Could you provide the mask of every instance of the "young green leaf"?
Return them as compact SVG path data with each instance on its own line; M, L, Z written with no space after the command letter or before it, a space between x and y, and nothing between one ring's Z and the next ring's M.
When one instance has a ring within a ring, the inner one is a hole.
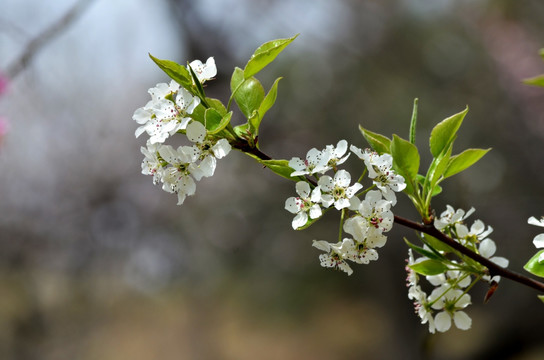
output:
M431 247L437 251L441 251L448 252L448 253L453 252L453 249L448 245L444 243L432 236L427 234L423 233L423 237L422 241L429 247Z
M270 63L298 36L298 34L290 38L273 40L265 43L256 49L254 53L249 60L245 67L244 72L244 78L247 79L255 75Z
M227 127L230 122L233 113L232 111L228 113L223 116L217 111L214 109L210 108L206 110L205 115L206 124L205 125L208 133L213 135L218 133Z
M363 128L362 126L358 126L363 136L367 141L370 145L374 151L378 152L380 155L385 153L389 154L390 150L391 140L388 138L380 134L372 132Z
M537 260L539 260L540 255L544 253L544 250L540 250L525 264L524 269L529 272L535 275L540 277L544 277L544 262L541 263Z
M537 86L544 87L544 74L535 77L524 79L523 82L524 83L528 85L532 85Z
M405 243L413 250L421 255L433 260L440 261L444 259L443 256L432 251L418 246L409 242L405 237L404 239Z
M420 162L420 158L417 147L413 144L393 134L393 139L390 148L393 159L394 166L405 179L407 183L414 183L415 180L418 173Z
M208 97L207 96L206 101L210 107L214 109L218 112L223 116L227 114L227 111L225 107L221 101L217 99Z
M408 266L417 273L425 276L429 276L441 274L447 271L448 267L440 261L434 260L428 259L430 260L424 260L420 262L412 264Z
M155 57L149 54L150 58L171 78L185 88L194 95L194 90L192 86L191 75L187 69L183 66L172 61L168 60L162 60Z
M433 189L438 182L440 178L443 174L448 165L451 156L452 148L451 143L450 146L441 153L438 157L434 158L428 170L426 178L424 183L426 190Z
M446 119L437 124L433 129L431 133L430 140L430 149L431 153L435 158L439 156L441 152L452 144L456 136L458 130L462 123L462 122L468 111L468 106L465 110Z
M538 298L543 302L544 302L544 295L537 295Z
M468 149L459 154L452 157L449 161L444 173L444 178L450 177L460 172L465 170L474 164L478 161L491 149Z
M249 140L248 136L250 135L250 127L249 123L246 122L246 123L236 126L233 129L237 136L244 139Z
M274 104L276 100L277 96L277 90L279 81L283 78L280 77L276 79L271 88L264 99L259 107L258 111L261 122L263 118L266 113Z
M409 139L412 144L415 144L416 132L417 119L418 105L418 98L414 98L414 102L412 114L410 126L410 139Z
M196 95L200 97L204 106L208 108L208 105L205 100L206 100L205 93L202 85L196 74L192 68L188 65L189 71L192 78L193 85L194 84L195 84L197 92L197 94Z
M201 104L199 104L193 111L189 116L194 120L202 123L203 125L205 122L205 114L206 108Z
M252 77L244 79L242 70L240 68L236 68L231 78L231 91L238 106L247 119L253 114L253 111L258 110L264 100L265 94L264 89L260 82L256 78Z

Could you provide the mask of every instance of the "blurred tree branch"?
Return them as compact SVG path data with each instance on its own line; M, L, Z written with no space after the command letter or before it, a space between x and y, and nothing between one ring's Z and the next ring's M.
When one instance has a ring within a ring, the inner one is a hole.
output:
M35 56L44 46L74 23L85 11L94 0L79 0L59 19L29 42L21 55L10 64L8 65L5 73L8 78L13 79L24 70Z

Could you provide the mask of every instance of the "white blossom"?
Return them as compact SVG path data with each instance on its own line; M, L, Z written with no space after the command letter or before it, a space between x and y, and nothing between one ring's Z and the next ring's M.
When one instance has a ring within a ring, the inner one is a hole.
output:
M162 179L163 183L163 190L172 193L176 193L178 196L178 205L182 204L187 196L194 195L196 188L196 184L191 176L191 172L193 165L196 160L189 147L185 147L181 146L176 149L169 145L160 146L159 152L160 156L171 166L165 168Z
M296 214L292 222L292 226L295 230L305 225L308 220L308 214L311 219L315 219L321 216L322 214L321 208L318 203L321 195L318 187L311 191L309 184L303 180L296 183L296 191L299 196L297 197L291 197L286 200L285 205L285 209L294 214Z
M321 266L329 268L339 269L350 275L354 272L346 261L346 259L352 257L355 250L355 244L352 239L347 238L342 241L335 244L329 243L323 240L314 240L312 245L320 250L327 252L319 256Z
M203 83L212 79L217 75L217 70L214 58L213 57L209 57L204 65L201 60L196 60L192 61L189 65L194 72L200 82Z
M297 157L293 157L288 164L295 171L290 174L291 177L309 175L316 173L324 173L330 169L328 165L330 153L320 151L315 148L313 148L308 151L305 159L304 160Z
M355 146L351 145L350 150L363 160L368 171L368 175L370 179L373 179L373 183L382 191L384 198L390 201L394 207L396 203L396 197L395 192L400 192L406 188L405 178L398 174L392 169L393 159L390 154L384 154L380 155L376 152L369 149L363 151Z
M348 149L348 144L346 140L340 140L335 148L333 145L327 145L323 151L326 155L323 157L328 158L328 164L327 162L328 167L332 168L336 168L336 166L341 164L345 162L349 158L350 154L345 155Z
M350 199L363 187L360 183L356 183L350 186L351 178L350 173L345 170L340 170L334 175L334 179L327 175L321 177L318 182L318 186L321 192L321 202L325 208L327 208L334 204L335 208L339 210L350 207L351 206Z
M470 305L471 301L470 295L466 294L462 290L453 288L448 285L444 285L434 289L428 299L429 302L432 303L431 307L436 310L443 310L434 317L434 324L437 330L441 332L447 331L451 326L452 319L457 328L464 330L468 330L471 326L471 318L461 310Z
M465 213L465 211L461 209L456 210L451 206L447 204L447 210L442 213L439 218L435 219L434 225L438 230L442 230L450 226L455 226L455 224L460 222L464 220L475 211L474 207Z
M153 175L153 183L156 184L162 180L163 172L163 160L160 158L159 151L161 144L152 144L148 143L146 147L141 147L141 153L145 156L143 161L141 165L142 169L142 174L149 175Z
M162 143L170 136L179 130L184 130L190 120L189 115L193 112L196 106L200 103L200 99L190 94L186 89L177 87L171 83L171 85L159 84L156 87L149 90L152 98L144 107L138 109L134 112L133 119L142 125L135 130L136 138L145 132L150 136L149 140L151 144L158 143ZM172 92L177 88L177 93ZM173 97L175 93L175 102Z
M229 142L223 138L217 141L216 142L208 138L207 131L203 124L193 120L186 128L186 134L188 139L196 144L192 148L193 155L201 161L198 165L194 165L193 175L197 181L204 177L208 177L213 176L216 168L216 163L217 159L221 159L229 153L231 149Z

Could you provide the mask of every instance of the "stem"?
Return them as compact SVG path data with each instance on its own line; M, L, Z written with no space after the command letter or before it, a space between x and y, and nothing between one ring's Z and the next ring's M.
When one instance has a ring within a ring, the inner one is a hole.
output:
M468 257L487 267L491 277L496 276L500 276L530 287L544 293L544 283L535 280L512 271L502 267L496 264L484 257L465 247L437 229L431 224L426 225L414 222L410 220L395 215L394 221L399 224L415 230L421 232L425 233L434 237L440 241L446 244Z
M252 154L262 160L271 160L272 158L266 154L262 152L257 148L256 147L252 147L246 140L240 139L238 140L230 143L232 147L246 153Z

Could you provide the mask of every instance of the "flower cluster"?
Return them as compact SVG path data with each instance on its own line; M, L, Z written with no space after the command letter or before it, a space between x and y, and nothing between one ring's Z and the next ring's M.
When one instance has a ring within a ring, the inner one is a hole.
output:
M423 324L428 323L430 332L444 332L450 329L453 322L457 328L464 330L470 329L472 319L463 311L472 301L466 291L477 281L481 279L489 282L500 282L500 277L496 276L491 278L484 267L479 264L459 262L448 259L445 255L448 251L444 248L431 248L426 245L424 249L428 255L434 254L432 258L424 256L415 259L410 248L409 253L408 264L406 268L408 274L407 281L409 299L413 300L415 309ZM496 245L488 236L494 231L490 226L486 227L482 220L476 220L469 229L464 221L474 212L473 208L466 212L461 209L456 210L448 205L446 210L434 222L434 226L457 242L497 264L502 267L507 267L509 262L506 258L493 256L496 250ZM444 271L431 275L424 275L426 279L434 288L428 296L419 283L419 277L426 272L418 273L416 269L421 269L420 265L429 264L435 264L438 258L441 262L441 266L445 267ZM476 279L471 278L475 275Z
M217 160L222 158L230 152L231 147L226 139L216 139L210 136L203 124L192 119L191 115L196 107L200 105L200 99L172 80L169 84L161 83L150 89L151 100L144 106L134 112L133 119L140 125L135 132L136 138L145 132L149 135L146 146L140 149L144 157L142 164L142 174L152 175L154 184L161 183L164 191L177 194L178 198L178 205L182 204L187 196L194 195L196 188L195 180L199 181L202 177L209 177L214 174ZM189 65L201 83L213 78L217 72L213 58L209 58L205 65L199 60L192 61ZM164 143L166 139L178 132L184 133L192 145L179 146L177 149Z
M472 281L470 275L462 271L456 270L450 270L442 274L430 276L425 276L429 283L435 287L428 296L419 283L419 275L409 266L425 261L424 257L415 260L410 248L409 253L408 266L406 267L407 273L408 298L413 300L416 313L420 318L422 324L428 323L430 333L435 333L435 331L444 332L451 328L452 320L456 327L463 330L467 330L471 327L472 319L462 310L472 303L470 296L465 289L471 285Z
M329 209L334 208L346 214L351 211L351 216L342 224L342 230L351 236L332 244L324 240L313 240L313 246L326 253L319 256L321 266L342 270L350 275L353 271L347 261L365 265L379 257L376 249L385 245L387 239L384 233L392 228L394 216L390 209L396 202L395 191L401 191L405 188L404 179L392 170L392 160L390 155L381 155L365 150L364 154L373 154L366 160L361 155L370 176L378 190L368 189L362 192L363 185L357 182L351 185L351 176L349 172L336 167L346 161L349 156L347 141L341 139L336 146L328 145L324 150L311 149L304 160L296 157L289 160L289 166L294 170L290 176L314 176L318 181L299 181L296 185L297 196L286 199L285 208L296 216L291 223L294 229L307 227ZM352 145L349 149L357 155L364 153ZM334 176L325 175L330 170L334 171ZM366 193L364 200L358 198Z

